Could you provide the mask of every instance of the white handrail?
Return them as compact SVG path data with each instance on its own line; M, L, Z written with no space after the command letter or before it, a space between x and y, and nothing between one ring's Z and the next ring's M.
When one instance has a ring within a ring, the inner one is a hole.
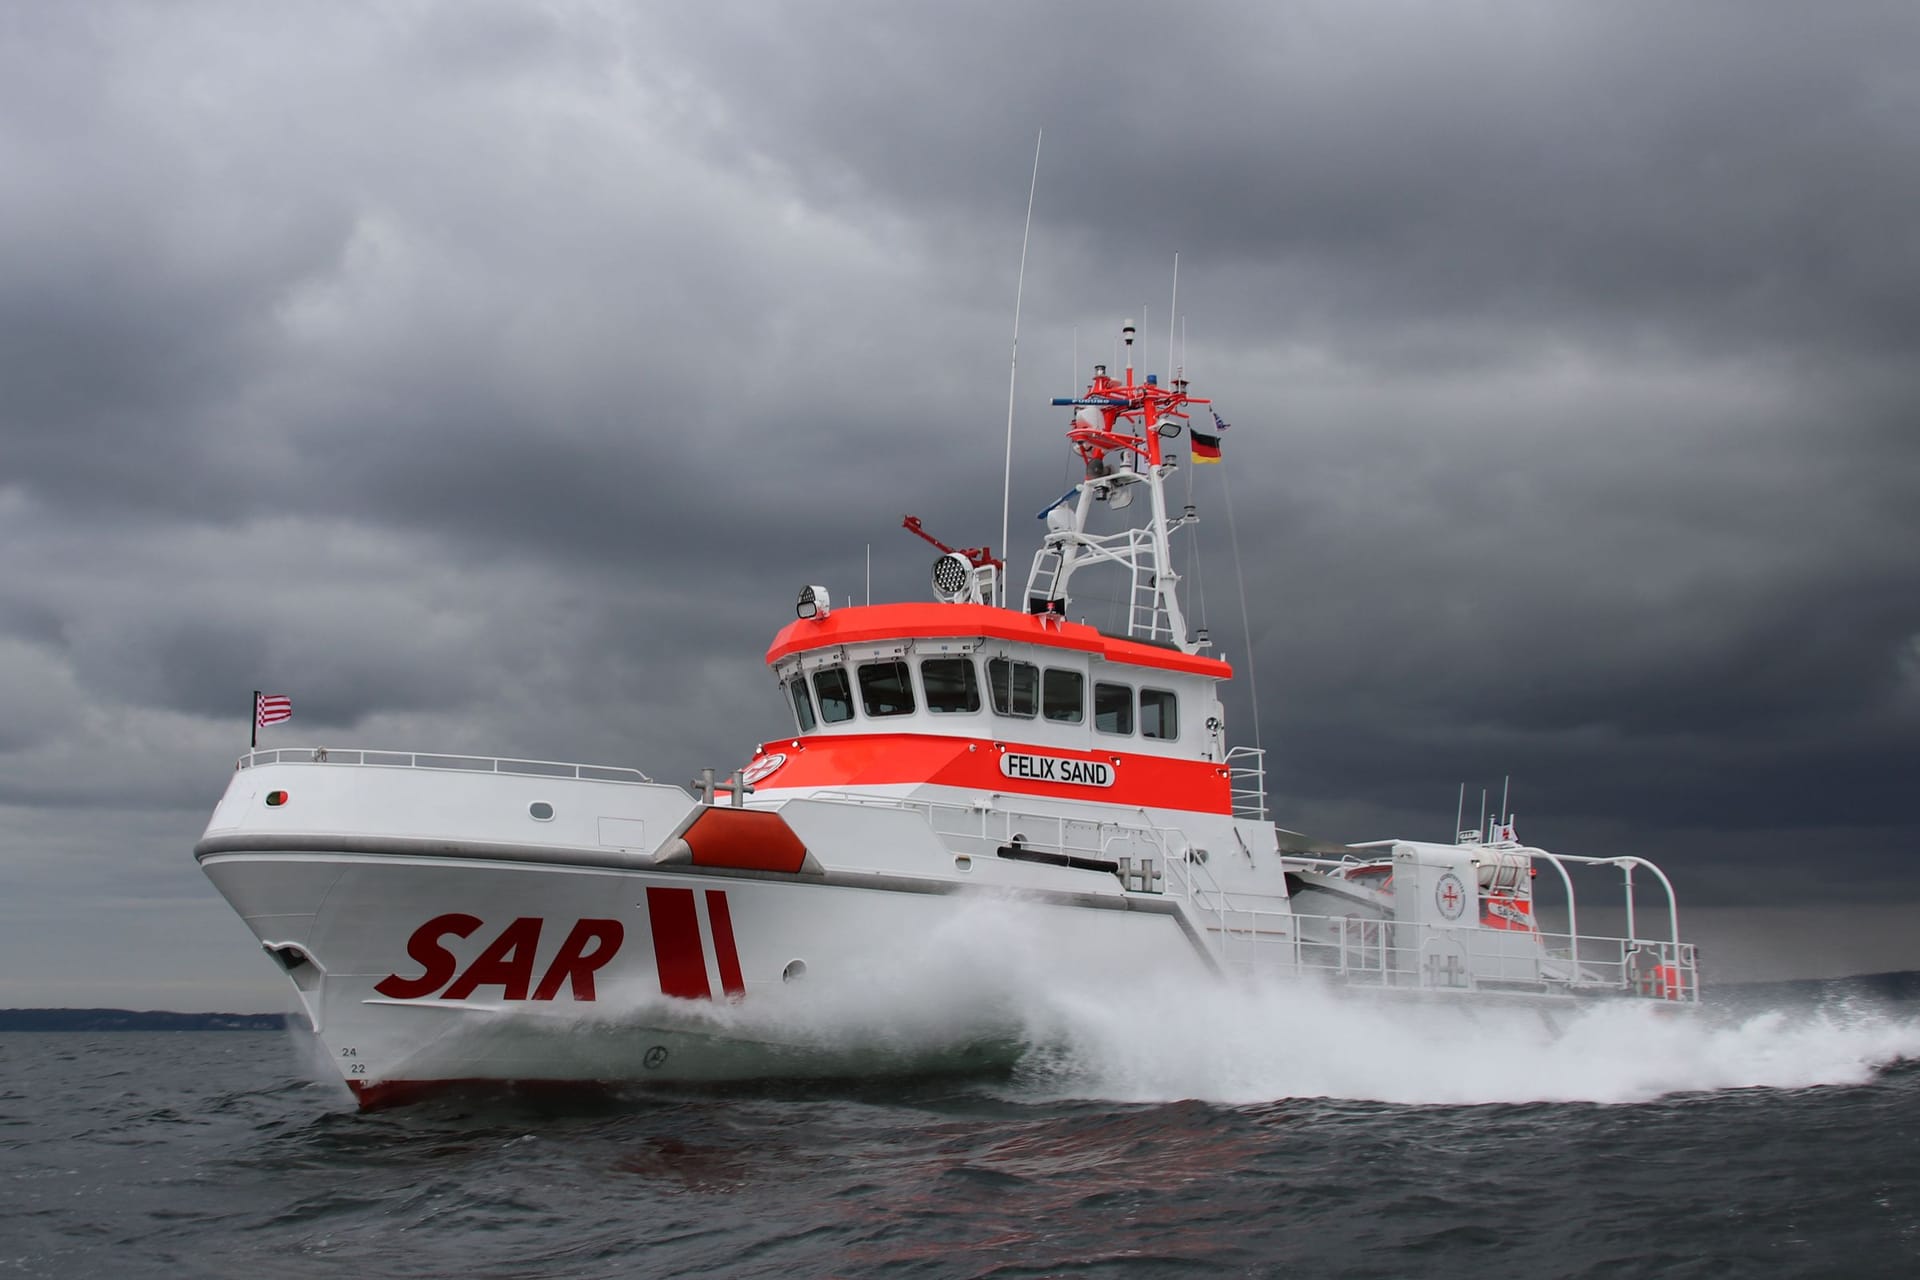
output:
M1527 847L1521 851L1531 857L1537 856L1545 859L1556 868L1562 879L1567 893L1569 934L1573 938L1579 938L1577 922L1577 900L1573 883L1561 857L1542 849ZM1573 965L1577 975L1579 960L1576 947L1570 943L1569 961ZM1576 855L1567 855L1570 860L1582 860Z
M1623 856L1606 860L1629 868L1627 881L1631 887L1630 866L1635 865L1645 867L1659 879L1666 891L1669 901L1670 940L1676 944L1681 942L1677 919L1677 898L1670 880L1656 864L1633 855ZM1629 921L1629 934L1632 935L1634 929Z
M1227 750L1225 761L1228 768L1230 788L1230 808L1235 816L1265 822L1268 816L1263 748L1240 746Z
M332 766L388 767L455 770L533 776L560 777L620 783L654 784L654 780L642 771L632 767L510 758L485 757L433 752L404 752L351 748L298 748L256 749L237 758L236 771L268 764L322 764Z

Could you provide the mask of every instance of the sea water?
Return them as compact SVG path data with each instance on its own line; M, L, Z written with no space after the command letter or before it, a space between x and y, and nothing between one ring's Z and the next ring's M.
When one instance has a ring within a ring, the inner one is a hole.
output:
M894 1026L883 1060L899 1070L903 1036L925 1038L927 1074L553 1098L465 1095L361 1115L302 1033L0 1034L0 1276L670 1276L1186 1276L1920 1276L1920 1008L1837 984L1790 1000L1727 1002L1687 1017L1642 1002L1559 1016L1345 1000L1298 986L1163 992L1149 985L1031 995L1018 1010L1019 1042L990 1069L954 1071L941 1030L978 1017L978 999L958 1000L950 1022L922 996L913 1020L850 1012L840 1046L857 1069L858 1037Z

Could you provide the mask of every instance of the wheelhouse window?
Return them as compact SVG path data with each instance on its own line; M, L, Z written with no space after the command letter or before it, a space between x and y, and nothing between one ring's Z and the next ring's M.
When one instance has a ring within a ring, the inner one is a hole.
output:
M998 715L1032 719L1038 714L1039 692L1039 668L1034 664L995 657L988 664L988 682L994 710Z
M1084 694L1085 676L1080 672L1061 669L1049 668L1044 673L1042 692L1043 713L1047 720L1068 723L1081 723L1084 719Z
M813 676L814 690L818 700L820 719L825 723L837 723L851 720L855 714L851 686L846 669L836 666L821 669Z
M977 713L981 707L979 684L973 662L968 657L927 659L921 663L921 673L927 709L935 713Z
M1132 687L1127 685L1097 682L1094 687L1094 720L1096 729L1104 733L1120 735L1132 735L1134 723L1134 695Z
M883 717L911 714L915 708L908 666L904 661L895 660L864 664L858 668L863 710L868 717Z
M1141 733L1145 738L1164 739L1176 739L1179 734L1177 699L1174 691L1144 688L1139 692L1139 712Z
M796 677L786 683L793 706L799 731L803 735L812 732L816 724L815 716L811 698L804 678Z

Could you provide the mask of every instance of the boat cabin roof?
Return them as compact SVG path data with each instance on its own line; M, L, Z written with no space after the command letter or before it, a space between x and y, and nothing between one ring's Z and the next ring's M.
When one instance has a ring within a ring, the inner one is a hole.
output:
M1232 666L1223 660L1102 633L1091 626L983 604L920 602L840 607L821 617L792 621L776 635L765 657L769 666L795 654L826 648L923 639L980 637L1091 655L1116 664L1193 674L1219 680L1231 678Z

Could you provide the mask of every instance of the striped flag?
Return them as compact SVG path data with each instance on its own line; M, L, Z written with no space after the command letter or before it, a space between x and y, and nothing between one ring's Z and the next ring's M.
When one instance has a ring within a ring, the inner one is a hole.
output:
M1206 434L1195 428L1189 427L1191 460L1197 464L1221 463L1221 436L1231 425L1220 418L1217 410L1210 410L1217 434Z
M257 726L265 726L290 720L292 713L291 700L289 696L256 694L255 722Z

